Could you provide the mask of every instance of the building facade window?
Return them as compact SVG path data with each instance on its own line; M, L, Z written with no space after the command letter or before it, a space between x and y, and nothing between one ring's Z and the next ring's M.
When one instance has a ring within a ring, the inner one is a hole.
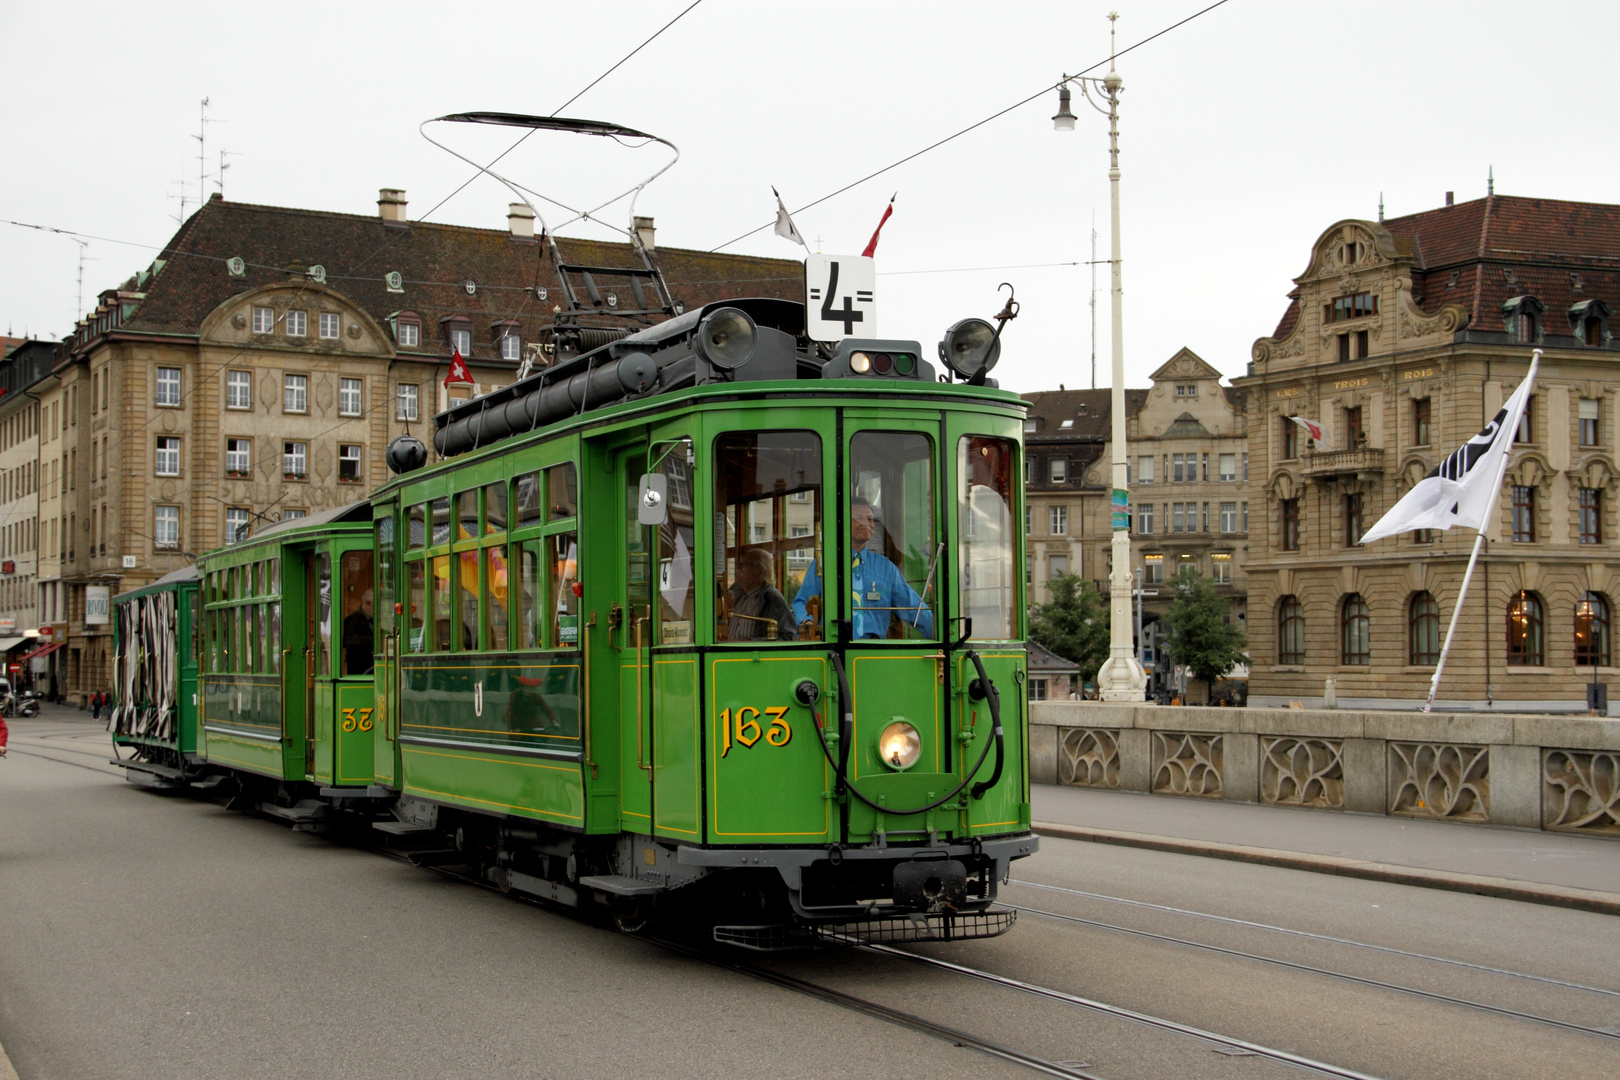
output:
M1055 484L1067 483L1067 469L1068 459L1063 457L1054 457L1049 460L1049 482Z
M255 306L252 313L252 333L257 334L267 334L273 331L275 323L275 318L273 310L267 307L259 307Z
M1163 554L1148 554L1144 556L1143 569L1143 584L1158 584L1164 581L1163 569Z
M1171 532L1180 533L1191 530L1187 522L1187 507L1192 504L1178 502L1172 504L1171 519Z
M1359 543L1364 532L1363 497L1362 493L1353 493L1344 496L1345 520L1345 542L1347 547L1354 546Z
M285 317L285 331L288 336L297 337L307 337L307 311L288 311Z
M156 398L155 404L160 407L178 407L181 403L181 372L180 368L157 367Z
M1228 586L1232 580L1232 555L1223 553L1213 553L1211 557L1211 576L1214 583Z
M1509 604L1507 612L1507 664L1514 666L1540 666L1544 664L1543 627L1543 609L1539 597L1533 593L1521 591Z
M1173 468L1172 481L1178 483L1186 482L1195 478L1186 471L1186 455L1178 453L1173 455Z
M1362 406L1355 406L1343 409L1344 427L1344 449L1349 450L1357 449L1361 444L1363 436L1362 415Z
M1068 574L1068 557L1064 555L1050 555L1049 560L1049 580L1056 580Z
M1574 633L1575 638L1574 659L1577 666L1610 666L1609 620L1607 599L1601 594L1588 591L1576 605Z
M1137 508L1135 517L1138 532L1144 535L1152 535L1154 531L1154 503L1143 503Z
M1024 531L1026 536L1033 535L1032 523L1033 507L1026 505L1024 509Z
M1299 427L1291 417L1282 417L1281 444L1281 458L1286 461L1298 458L1298 441Z
M1221 453L1219 457L1219 481L1224 482L1235 482L1237 478L1237 455L1233 453Z
M154 506L154 529L153 536L155 548L171 550L179 548L179 506Z
M451 327L449 331L449 340L453 350L460 353L464 359L471 356L471 329L459 327Z
M507 332L500 338L500 348L502 360L516 361L521 358L522 346L521 337L515 332Z
M307 443L300 441L285 441L284 446L284 478L300 480L305 479L307 475Z
M249 516L248 510L244 508L228 507L225 513L225 541L227 545L234 544L247 537Z
M1425 397L1412 400L1412 445L1417 446L1428 446L1431 442L1431 398Z
M1584 447L1592 447L1600 445L1601 434L1600 413L1600 399L1582 398L1578 401L1579 419L1579 444Z
M415 384L398 384L396 391L396 400L397 404L396 419L402 421L415 421L419 419L419 386Z
M1536 395L1531 395L1527 398L1514 441L1516 444L1533 442L1534 434L1533 416L1537 399Z
M1283 550L1294 551L1299 550L1300 542L1299 499L1281 499L1281 541Z
M1408 613L1408 663L1412 665L1432 666L1438 663L1440 646L1439 609L1435 598L1428 592L1422 591L1414 594L1410 601Z
M1140 484L1152 484L1154 480L1154 470L1155 460L1152 455L1142 455L1138 459L1136 482Z
M340 483L361 483L361 464L363 449L361 445L355 444L341 444L339 448L339 466L338 479Z
M227 408L233 410L250 410L252 406L252 373L248 371L233 371L227 373Z
M307 390L308 376L288 374L284 376L284 413L306 413L308 409Z
M1064 535L1067 531L1067 506L1050 506L1049 511L1049 532L1054 535Z
M1601 489L1583 487L1578 489L1578 543L1583 544L1600 544L1602 540L1602 494Z
M1225 533L1233 533L1237 531L1238 516L1237 511L1237 501L1220 502L1219 509L1220 532Z
M1278 644L1278 664L1299 665L1305 663L1305 641L1303 612L1298 599L1291 594L1279 599L1277 610Z
M1535 541L1535 487L1524 485L1511 485L1512 509L1511 518L1513 542L1528 543Z
M250 476L251 464L251 440L244 438L228 438L226 444L226 471L228 476L235 478L246 478Z
M161 436L156 438L155 471L156 476L175 477L180 476L180 453L181 441L179 437Z
M1359 594L1348 594L1341 607L1341 665L1370 665L1370 612L1364 598Z
M337 340L340 336L340 318L338 314L324 312L319 314L319 337L324 340Z
M1379 309L1377 295L1372 293L1359 293L1353 295L1336 298L1332 303L1324 306L1324 315L1327 322L1336 322L1376 315Z
M338 403L340 416L360 416L362 411L362 380L357 378L340 378Z
M401 320L396 325L396 344L402 347L413 348L418 347L420 340L420 324L410 320Z

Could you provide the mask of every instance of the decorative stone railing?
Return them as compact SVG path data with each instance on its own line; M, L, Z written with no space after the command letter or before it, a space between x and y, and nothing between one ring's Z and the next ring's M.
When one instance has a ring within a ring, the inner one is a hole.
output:
M1350 475L1366 478L1375 478L1382 475L1384 468L1384 451L1380 448L1363 447L1358 449L1321 452L1307 452L1301 462L1301 472L1308 478Z
M1620 720L1559 715L1425 714L1402 712L1184 707L1060 701L1031 703L1031 776L1036 782L1469 822L1480 822L1620 838Z

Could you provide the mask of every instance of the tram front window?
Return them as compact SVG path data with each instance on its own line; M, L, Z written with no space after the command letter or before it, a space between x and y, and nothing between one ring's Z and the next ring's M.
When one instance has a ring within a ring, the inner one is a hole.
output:
M855 639L931 639L936 636L939 577L943 545L937 541L934 508L932 444L925 435L898 432L860 432L850 442L850 489L848 549L847 612ZM810 566L793 600L795 616L803 619L824 593L820 564Z
M961 575L961 614L972 620L971 639L1009 639L1014 637L1014 604L1018 583L1014 569L1014 554L1012 469L1013 449L1010 441L982 436L965 436L959 440L957 460L958 503L961 509L958 542L958 565Z
M364 675L373 672L374 660L373 638L374 634L373 551L354 551L343 554L341 561L342 641L343 675Z
M714 586L717 642L757 643L822 637L822 608L819 601L797 618L785 598L798 594L822 547L821 448L819 436L807 431L726 433L715 440Z

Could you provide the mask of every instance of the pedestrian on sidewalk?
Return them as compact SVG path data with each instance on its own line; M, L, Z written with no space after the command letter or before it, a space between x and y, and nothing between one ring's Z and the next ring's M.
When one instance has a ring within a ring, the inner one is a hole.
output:
M9 735L8 728L3 717L0 717L0 757L4 757L8 753L7 746Z
M102 692L98 691L91 695L90 702L93 720L99 721L103 701Z

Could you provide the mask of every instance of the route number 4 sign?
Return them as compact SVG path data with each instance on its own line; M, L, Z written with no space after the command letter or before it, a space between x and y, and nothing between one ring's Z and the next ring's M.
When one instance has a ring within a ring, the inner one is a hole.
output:
M858 256L812 254L805 259L807 337L814 341L835 342L847 337L877 338L875 294L875 264L873 258Z

